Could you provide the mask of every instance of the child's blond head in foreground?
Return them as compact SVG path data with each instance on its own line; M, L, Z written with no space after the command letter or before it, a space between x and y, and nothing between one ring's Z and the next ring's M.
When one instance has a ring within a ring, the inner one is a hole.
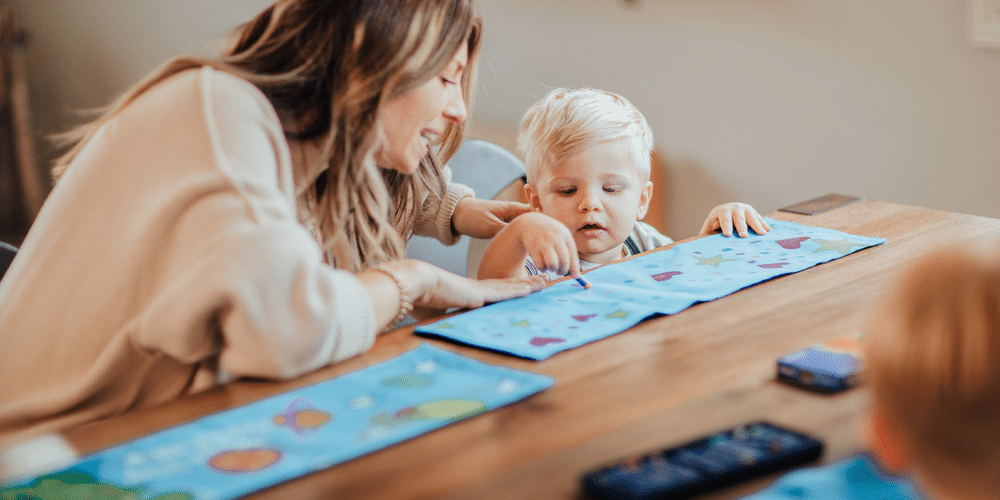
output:
M528 179L531 183L541 174L543 169L559 164L563 160L599 143L620 140L625 141L637 168L642 181L648 181L650 172L650 155L653 149L653 134L643 115L627 99L613 92L589 88L577 89L557 88L549 92L526 112L520 124L517 142L517 150L525 161Z
M906 467L915 470L917 477L946 495L991 498L1000 498L1000 244L972 249L948 249L923 258L907 269L879 308L874 310L872 322L866 336L866 362L873 392L874 434L876 450L889 467Z

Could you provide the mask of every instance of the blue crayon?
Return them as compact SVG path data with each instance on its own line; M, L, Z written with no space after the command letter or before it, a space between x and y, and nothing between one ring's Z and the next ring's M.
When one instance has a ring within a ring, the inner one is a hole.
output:
M578 283L585 289L590 289L592 286L590 282L585 278L581 274L579 277L575 278Z

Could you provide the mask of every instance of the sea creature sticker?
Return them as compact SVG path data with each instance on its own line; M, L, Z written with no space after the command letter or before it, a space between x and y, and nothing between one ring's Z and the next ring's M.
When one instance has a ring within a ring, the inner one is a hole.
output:
M275 425L285 427L298 436L306 436L331 420L333 415L314 406L311 402L304 398L296 398L286 407L284 412L274 416L272 420Z
M208 462L208 466L215 470L228 473L240 474L260 471L277 463L281 457L281 452L275 449L261 448L250 448L252 449L230 450L224 451L212 457Z
M400 409L395 413L394 418L401 420L441 419L452 420L463 418L485 411L486 407L481 401L468 399L442 399L422 403Z

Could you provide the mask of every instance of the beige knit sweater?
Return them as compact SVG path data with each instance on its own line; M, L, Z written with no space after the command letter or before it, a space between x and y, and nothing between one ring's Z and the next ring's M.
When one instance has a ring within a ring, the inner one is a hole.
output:
M376 334L372 298L355 275L324 265L318 244L299 220L295 180L310 168L294 162L275 111L255 86L228 74L205 68L179 73L146 92L98 131L54 188L0 286L0 446L46 432L67 428L133 409L156 405L234 377L290 378L369 349ZM472 191L451 183L445 199L427 202L418 232L454 242L449 220L457 202Z

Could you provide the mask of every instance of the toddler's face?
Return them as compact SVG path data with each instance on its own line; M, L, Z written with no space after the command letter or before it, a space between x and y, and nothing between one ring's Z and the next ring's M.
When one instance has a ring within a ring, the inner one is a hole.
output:
M569 228L574 238L580 257L590 262L602 264L622 258L623 243L633 230L635 221L642 218L647 211L652 191L652 183L641 178L639 170L625 140L616 140L597 144L544 169L533 183L526 185L526 193L533 210L557 219Z

